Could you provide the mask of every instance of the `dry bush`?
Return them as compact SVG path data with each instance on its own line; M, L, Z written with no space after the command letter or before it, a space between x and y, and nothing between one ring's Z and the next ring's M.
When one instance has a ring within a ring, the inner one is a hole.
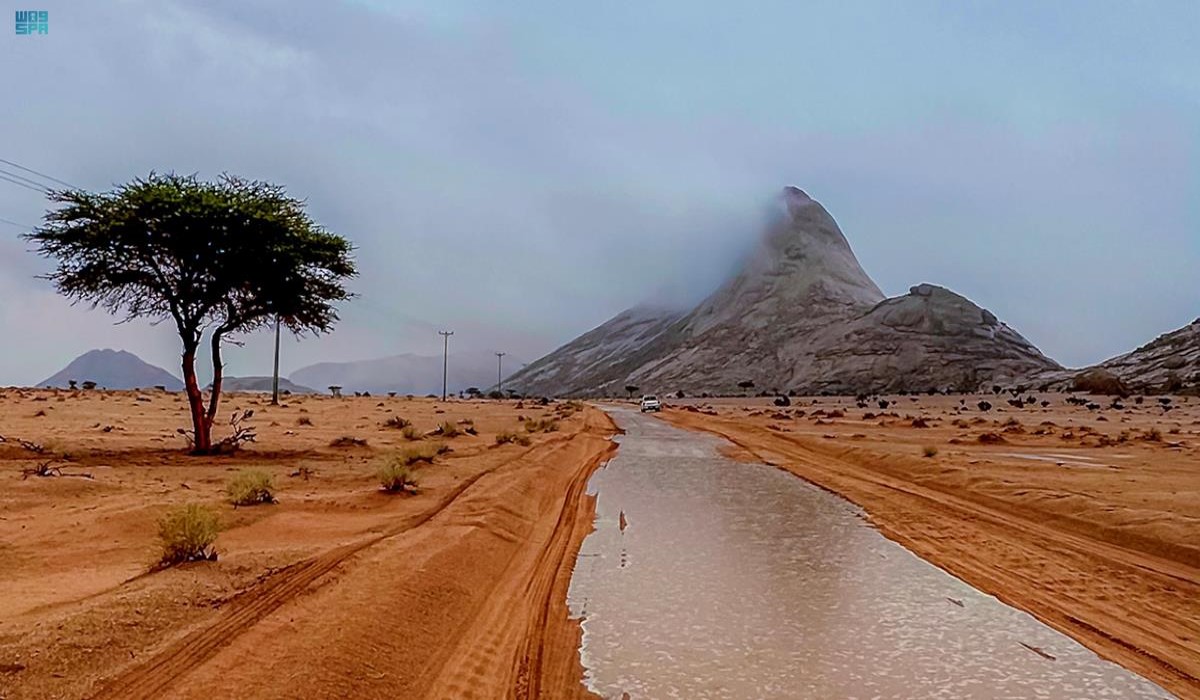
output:
M411 492L415 493L418 483L415 478L411 466L403 461L403 457L390 460L378 470L377 475L383 491L395 493Z
M421 438L419 431L413 425L408 425L401 429L401 435L407 440L417 440Z
M161 544L161 554L159 565L165 567L192 561L215 561L217 557L212 545L221 529L217 513L207 506L193 503L172 508L159 521L158 538Z
M386 428L402 430L412 425L411 421L399 416L392 416L382 423L382 427Z
M297 419L297 426L313 426L312 419L307 416L302 416Z
M935 457L939 451L936 446L924 446L922 450L923 457L930 458Z
M997 444L1006 442L1006 440L1001 436L995 433L990 432L986 432L978 435L978 441L982 444Z
M535 419L527 420L524 425L526 432L531 433L545 432L544 433L557 431L559 426L556 420L549 418L544 418L540 419Z
M517 445L527 446L531 444L531 440L528 435L523 434L511 431L502 431L496 435L496 444L516 443Z
M236 506L248 505L269 504L275 503L273 478L267 473L260 470L242 470L237 473L227 485L225 490L230 502Z
M457 425L452 421L444 421L438 425L434 432L437 434L447 438L454 438L461 434Z
M366 439L361 439L351 436L341 436L331 441L330 446L335 448L352 447L365 447L367 443Z
M401 465L408 466L420 462L433 463L434 457L446 451L445 446L437 443L424 443L402 449L395 458Z

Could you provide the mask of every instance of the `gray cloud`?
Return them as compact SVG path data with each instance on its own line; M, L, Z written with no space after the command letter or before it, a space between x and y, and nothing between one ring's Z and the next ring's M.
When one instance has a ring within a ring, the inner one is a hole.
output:
M335 335L285 346L285 370L312 362L440 350L436 328L453 327L460 348L504 349L533 358L640 300L693 300L714 286L756 234L764 200L784 184L798 184L826 205L841 224L866 268L889 294L925 280L945 284L995 311L1063 363L1083 365L1123 351L1200 314L1195 270L1200 262L1200 90L1183 67L1200 64L1186 33L1200 17L1194 4L1161 4L1154 15L1082 4L1006 3L1002 10L905 3L850 3L820 10L771 1L751 10L677 2L646 6L515 3L174 2L44 3L52 17L49 37L6 37L0 46L8 72L36 89L8 90L4 98L7 158L96 189L157 169L214 175L226 171L281 182L309 201L313 216L357 243L363 274ZM3 349L0 384L36 382L91 346L120 346L174 370L179 352L171 328L138 322L114 327L111 316L68 306L32 275L44 269L6 225L0 244L0 328L21 330ZM0 218L34 222L45 205L34 193L0 182ZM263 373L270 367L267 337L231 351L232 373Z

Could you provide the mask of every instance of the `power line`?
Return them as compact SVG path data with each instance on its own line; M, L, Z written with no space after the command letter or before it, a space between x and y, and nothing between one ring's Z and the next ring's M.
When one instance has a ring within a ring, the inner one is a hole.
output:
M0 158L0 163L4 163L30 173L74 189L84 189L65 181L26 167L14 162Z
M24 188L43 194L47 194L48 190L42 187L35 187L20 181L21 180L14 179L7 176L0 172L0 180L4 180Z
M43 183L37 181L13 172L0 168L0 173L14 179L19 180L28 184L45 190L47 189Z
M1 217L0 218L0 223L8 224L19 228L32 230L37 227L32 225L24 224Z

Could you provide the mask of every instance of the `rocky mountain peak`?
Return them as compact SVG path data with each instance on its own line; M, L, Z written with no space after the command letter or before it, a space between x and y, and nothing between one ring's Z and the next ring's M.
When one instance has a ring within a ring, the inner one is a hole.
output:
M887 299L859 263L849 243L828 210L802 190L791 186L782 189L758 244L737 273L691 311L678 316L627 311L519 372L511 380L512 385L534 393L607 394L628 384L659 393L736 392L746 379L767 390L814 392L896 391L978 386L981 382L1059 367L990 312L948 289L930 284L915 285L907 295Z

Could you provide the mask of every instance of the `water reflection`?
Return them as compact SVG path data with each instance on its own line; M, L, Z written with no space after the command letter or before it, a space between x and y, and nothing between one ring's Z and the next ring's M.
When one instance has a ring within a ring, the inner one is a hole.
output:
M568 598L573 613L584 618L583 658L589 686L604 697L663 698L1160 698L1171 696L1149 682L1099 658L1070 639L931 566L871 529L852 505L775 468L735 463L719 455L716 439L671 428L660 421L623 410L614 417L626 431L617 456L589 485L598 496L597 529L584 542Z

